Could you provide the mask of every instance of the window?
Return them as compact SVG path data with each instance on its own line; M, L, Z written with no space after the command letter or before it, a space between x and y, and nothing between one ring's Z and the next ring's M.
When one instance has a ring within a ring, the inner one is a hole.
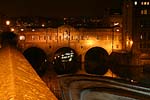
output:
M61 36L59 36L59 40L61 40Z
M137 1L136 2L135 0L134 5L137 5Z
M72 35L71 38L72 41L74 39Z
M47 40L47 38L48 37L44 36L44 40Z
M150 5L150 3L148 2L141 2L141 5Z
M40 38L40 36L36 35L31 35L31 40L39 40Z
M19 40L25 40L25 36L24 35L20 35L22 36L19 36Z
M141 9L141 15L145 14L144 13L143 9L142 11Z
M141 41L143 38L143 36L141 34L140 37Z
M149 14L148 13L147 9L143 9L145 10L141 10L141 15L145 14L143 15L145 15Z
M44 36L39 36L39 40L44 40Z
M141 1L141 5L144 5L143 1L142 3Z
M147 14L147 9L145 9L144 12L144 14Z
M51 36L47 36L47 40L51 40Z

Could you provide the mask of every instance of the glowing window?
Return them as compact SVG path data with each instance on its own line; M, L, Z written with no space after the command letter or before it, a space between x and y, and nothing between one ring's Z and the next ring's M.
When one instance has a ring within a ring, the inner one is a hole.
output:
M148 6L150 3L148 2L147 3Z
M144 2L144 5L147 5L147 2Z
M24 29L19 29L22 31L24 31Z
M43 27L45 27L45 24L40 25Z
M32 29L33 33L35 30L36 29Z
M144 5L143 1L142 3L141 1L141 5Z
M35 40L35 36L31 36L31 39L34 40Z
M19 40L25 40L25 36L24 35L20 35L22 36L19 36Z
M143 36L141 34L140 39L143 39Z
M143 15L143 14L147 15L148 13L147 9L143 9L145 10L141 10L141 14Z
M137 1L136 2L135 0L134 5L137 5Z
M141 12L142 16L144 13L144 11L142 9Z
M145 14L147 14L147 9L146 9L142 12Z
M47 39L50 40L51 40L51 36L47 36Z
M142 29L142 27L145 25L140 25Z

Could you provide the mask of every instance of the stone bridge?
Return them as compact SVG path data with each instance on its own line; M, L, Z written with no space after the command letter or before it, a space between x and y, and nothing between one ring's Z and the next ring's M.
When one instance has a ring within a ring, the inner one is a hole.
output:
M114 28L98 28L94 29L80 28L74 28L70 26L66 25L63 25L63 26L56 28L38 29L28 29L20 31L16 34L19 34L20 37L19 38L18 44L23 51L31 47L38 47L42 49L48 54L53 54L60 48L65 47L69 47L75 50L79 54L85 55L86 52L90 49L94 47L100 47L104 49L109 55L114 49L114 51L118 51L122 50L122 33L121 29L120 31Z
M30 55L30 52L38 51L47 56L48 57L48 61L53 62L54 62L55 59L61 57L59 56L63 56L63 54L60 55L61 52L72 52L76 54L77 62L80 62L81 66L80 70L84 73L86 68L92 66L89 64L85 64L85 63L90 61L91 60L95 60L97 64L97 62L102 62L100 63L103 67L106 65L108 56L113 52L122 52L123 48L122 43L123 45L122 37L122 33L121 29L118 28L120 27L110 28L98 28L94 29L78 28L74 28L70 26L66 25L57 28L37 29L23 29L17 32L19 36L18 43L18 48L26 55ZM88 69L86 70L90 70L92 69Z

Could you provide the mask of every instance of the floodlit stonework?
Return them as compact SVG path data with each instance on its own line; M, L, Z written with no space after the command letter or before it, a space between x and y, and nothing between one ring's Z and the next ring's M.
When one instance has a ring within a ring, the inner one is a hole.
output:
M57 99L54 95L48 88L46 85L40 78L36 73L34 70L21 53L16 50L16 49L8 47L5 47L0 49L0 99L3 100L57 100Z

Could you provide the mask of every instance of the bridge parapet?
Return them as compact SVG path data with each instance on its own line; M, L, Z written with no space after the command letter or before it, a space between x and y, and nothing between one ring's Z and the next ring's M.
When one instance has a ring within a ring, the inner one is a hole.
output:
M0 96L1 100L58 100L48 88L46 85L40 78L36 73L31 66L20 52L18 52L15 48L9 47L5 47L0 50L0 87Z

